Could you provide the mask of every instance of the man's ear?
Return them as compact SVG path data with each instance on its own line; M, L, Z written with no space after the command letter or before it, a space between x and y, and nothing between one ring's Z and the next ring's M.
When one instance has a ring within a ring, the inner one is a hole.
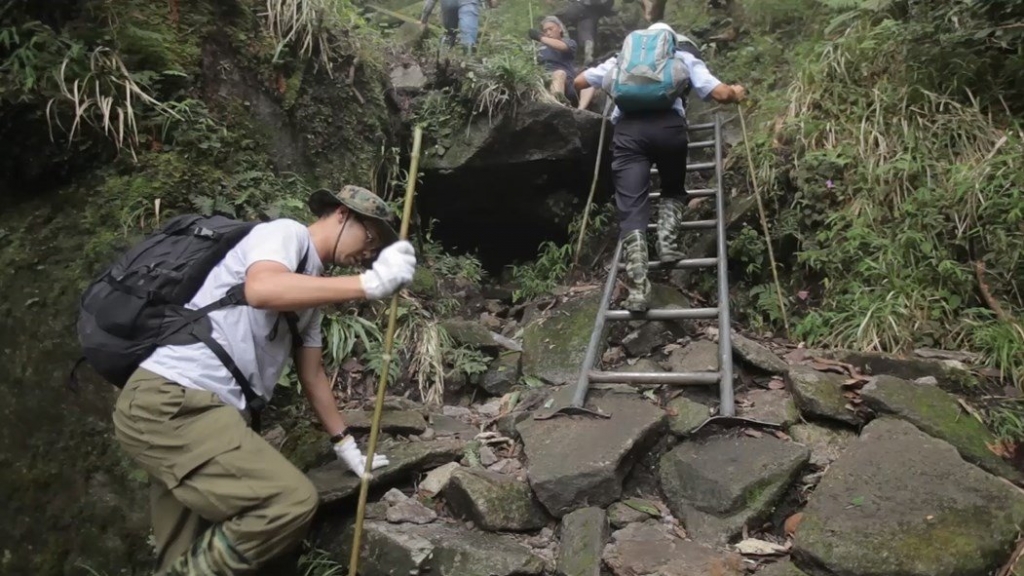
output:
M344 205L340 205L336 210L334 215L338 222L340 224L344 223L349 216L350 212L348 208Z

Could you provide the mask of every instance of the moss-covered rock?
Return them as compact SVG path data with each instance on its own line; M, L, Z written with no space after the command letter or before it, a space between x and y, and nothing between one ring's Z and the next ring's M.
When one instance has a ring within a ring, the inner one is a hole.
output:
M668 506L676 516L684 521L688 534L698 541L721 545L740 532L747 523L762 518L767 514L809 458L809 450L803 446L769 437L758 438L742 437L738 438L718 438L700 443L689 442L680 444L662 457L659 466L660 484Z
M891 418L881 418L871 422L829 470L811 497L795 536L794 551L798 566L808 565L838 576L860 576L866 574L899 574L909 576L984 576L1005 562L1012 552L1024 515L1024 497L1015 488L962 460L952 445L924 434L910 423Z
M509 351L501 354L494 360L480 379L479 386L490 394L500 396L505 394L512 390L519 382L521 374L521 361L522 353Z
M562 518L559 552L557 563L557 572L563 576L600 576L602 564L602 552L609 535L608 519L605 510L595 507L578 509Z
M861 396L870 407L880 412L894 415L910 422L926 433L950 443L958 450L964 459L990 472L1019 482L1022 477L1011 465L994 454L987 446L997 441L984 424L964 411L955 397L935 386L918 384L883 374L862 388Z
M547 515L535 498L527 482L513 477L483 470L460 468L453 472L444 493L448 504L457 515L473 521L477 527L490 531L523 531L539 529L547 523Z
M600 296L599 291L592 291L581 297L571 300L533 320L525 327L523 335L523 373L556 385L575 382L578 377L597 314Z
M686 436L706 421L711 415L709 407L685 397L681 396L670 401L667 406L669 428L672 433L678 436Z
M847 408L848 401L843 397L842 383L847 379L840 374L820 372L808 366L796 365L789 368L786 378L788 388L793 395L798 408L804 415L814 418L821 418L835 420L849 424L858 425L862 423L861 417L855 412Z
M436 275L428 268L424 266L418 266L414 275L413 280L409 288L412 293L427 298L436 298L439 294L439 284Z

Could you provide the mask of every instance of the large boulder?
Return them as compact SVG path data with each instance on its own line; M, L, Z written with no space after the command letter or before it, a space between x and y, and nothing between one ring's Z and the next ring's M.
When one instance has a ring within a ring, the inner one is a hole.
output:
M987 576L1009 558L1024 518L1024 496L1016 488L964 461L952 445L923 433L910 423L887 417L873 420L830 468L811 497L795 535L794 550L798 566L814 566L818 572L841 576L889 575L912 576Z
M770 437L753 438L744 436L736 438L715 438L702 443L688 442L680 444L662 457L659 467L660 482L669 509L684 522L688 532L695 540L722 545L743 530L744 525L766 516L810 457L810 451L804 446Z
M594 395L587 403L612 416L608 419L591 417L557 417L546 420L525 419L517 426L528 462L528 479L539 500L552 515L560 517L576 509L589 506L604 507L619 499L622 491L622 482L638 456L644 453L657 439L663 429L665 412L641 397L630 395L609 394L601 396Z
M948 442L957 448L963 458L993 473L1015 480L1020 480L1021 476L1010 464L991 452L986 445L997 443L991 432L979 420L965 413L955 397L933 385L923 385L890 376L883 375L875 378L861 389L861 395L867 405L878 412L891 414L908 421L930 435Z
M888 375L907 380L914 380L927 377L934 377L942 388L955 391L975 389L978 385L978 380L961 361L941 358L929 358L917 356L903 357L892 354L876 352L861 352L846 350L822 351L822 357L835 359L852 365L863 373L873 375ZM962 354L950 353L951 356L959 356Z
M500 168L537 162L572 161L594 153L602 121L601 117L558 104L539 102L531 102L521 107L513 114L507 114L490 122L486 117L473 121L468 130L456 130L447 138L441 138L439 144L446 149L444 155L430 154L423 159L422 168L425 172L443 172L474 168L479 169Z
M576 382L578 377L594 325L601 295L599 290L594 290L581 297L570 301L534 319L524 328L523 339L522 371L524 375L536 377L548 383L557 385Z

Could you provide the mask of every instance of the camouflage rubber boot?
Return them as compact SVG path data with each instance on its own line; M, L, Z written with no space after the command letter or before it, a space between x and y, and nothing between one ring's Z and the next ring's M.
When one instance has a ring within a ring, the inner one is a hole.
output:
M192 545L189 550L162 571L158 572L157 576L192 576L222 574L247 573L255 567L237 550L224 533L220 525L215 525L203 532Z
M623 258L624 258L628 292L623 302L623 308L630 311L639 312L647 310L649 305L648 300L651 290L651 285L647 277L648 265L648 255L646 233L640 229L630 233L623 241Z
M657 228L657 253L661 262L674 262L684 258L680 244L681 228L684 212L684 204L681 200L663 198L659 205Z

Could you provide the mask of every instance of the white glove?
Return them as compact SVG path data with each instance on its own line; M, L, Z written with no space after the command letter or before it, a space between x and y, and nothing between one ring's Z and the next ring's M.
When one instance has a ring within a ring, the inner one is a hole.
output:
M344 461L347 466L360 478L364 477L366 458L362 453L351 435L346 435L341 441L334 444L333 448L338 458ZM374 454L372 470L375 470L389 464L387 457L381 454Z
M415 272L416 260L414 247L408 241L402 240L390 245L381 252L374 263L371 269L359 275L367 299L380 299L391 295L402 286L412 281Z

